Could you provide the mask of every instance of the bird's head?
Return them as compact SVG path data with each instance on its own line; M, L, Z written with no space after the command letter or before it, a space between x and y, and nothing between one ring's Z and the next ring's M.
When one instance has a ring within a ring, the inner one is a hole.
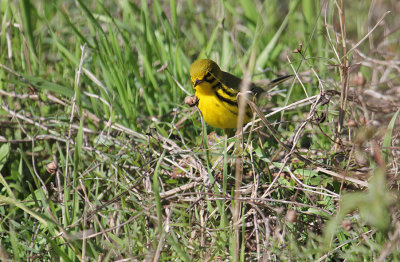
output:
M212 83L214 79L215 78L219 79L221 77L222 73L222 72L218 65L213 61L209 59L201 59L192 63L190 67L190 73L192 86L195 88L201 83L204 82Z

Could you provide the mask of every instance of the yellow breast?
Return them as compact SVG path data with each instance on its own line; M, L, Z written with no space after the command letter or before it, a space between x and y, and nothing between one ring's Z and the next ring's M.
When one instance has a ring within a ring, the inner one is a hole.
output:
M237 128L238 110L237 105L232 105L221 99L221 94L218 97L217 90L213 89L210 84L206 83L201 83L196 89L195 94L199 100L198 106L201 112L206 123L214 127L219 128ZM251 118L251 114L245 113L244 123L250 122Z

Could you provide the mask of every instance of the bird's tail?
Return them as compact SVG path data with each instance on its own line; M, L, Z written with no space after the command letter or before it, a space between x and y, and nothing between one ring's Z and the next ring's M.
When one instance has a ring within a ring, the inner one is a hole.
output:
M266 89L270 89L276 86L289 79L293 77L293 75L284 75L286 76L282 76L273 80L268 84L268 88Z

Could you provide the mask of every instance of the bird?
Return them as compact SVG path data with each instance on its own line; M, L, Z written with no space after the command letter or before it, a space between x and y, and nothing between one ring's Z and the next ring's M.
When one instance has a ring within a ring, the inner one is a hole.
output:
M238 101L238 95L242 81L242 79L220 69L217 63L209 59L199 59L191 64L190 69L191 84L195 91L196 103L206 123L216 128L221 128L227 131L237 127L238 116L239 112ZM254 97L262 93L292 77L292 75L285 75L272 81L265 87L260 87L253 83L250 83L249 89ZM248 104L245 109L243 124L250 122L253 114Z

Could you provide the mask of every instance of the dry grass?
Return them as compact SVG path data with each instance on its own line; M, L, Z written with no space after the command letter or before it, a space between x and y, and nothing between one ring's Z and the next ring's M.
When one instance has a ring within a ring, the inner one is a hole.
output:
M296 76L289 90L296 93L268 112L248 100L258 119L243 128L234 138L227 139L215 133L199 135L199 124L192 128L190 122L200 116L195 109L178 106L163 115L155 116L146 111L137 119L137 130L122 123L124 105L116 104L104 77L98 77L100 70L92 64L87 45L82 45L71 96L49 91L33 78L27 62L27 71L1 63L1 73L10 79L6 88L0 90L2 114L1 118L3 150L2 171L2 216L6 222L1 224L1 258L26 257L28 261L54 258L51 252L71 259L124 260L193 260L215 261L228 259L245 260L319 260L354 259L355 249L360 251L360 259L392 260L398 253L400 230L398 206L400 148L400 117L395 117L400 107L400 78L399 25L394 22L400 8L395 1L375 1L365 22L366 32L360 37L355 37L354 28L348 29L348 15L357 13L342 1L324 1L320 11L325 44L331 57L324 70L318 67L318 62L308 55L308 44L304 43L285 58ZM147 66L154 67L154 77L185 86L173 66L158 61ZM19 247L13 233L25 231L32 236L25 243L25 250ZM146 79L146 62L143 56L137 71ZM277 95L266 99L266 105L283 100ZM142 101L148 90L140 88ZM154 108L171 107L169 102ZM30 51L24 42L25 53ZM21 92L16 85L24 85ZM186 70L183 61L180 70ZM86 102L94 101L91 108Z

